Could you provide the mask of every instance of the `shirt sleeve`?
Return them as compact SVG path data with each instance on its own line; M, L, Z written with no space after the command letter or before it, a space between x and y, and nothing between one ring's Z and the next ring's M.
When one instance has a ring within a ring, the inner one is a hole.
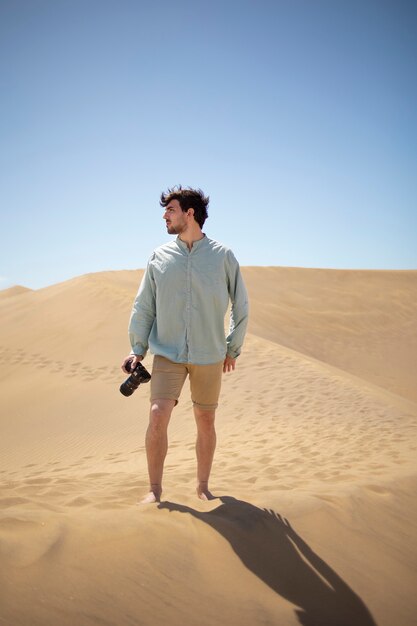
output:
M148 264L132 308L128 331L133 354L145 356L147 352L149 336L156 317L155 292L155 284L152 270L151 259Z
M226 266L228 281L229 296L231 301L231 307L229 333L226 338L227 348L227 355L234 358L240 355L248 323L248 316L249 308L247 291L243 280L238 262L231 251L228 251L226 259Z

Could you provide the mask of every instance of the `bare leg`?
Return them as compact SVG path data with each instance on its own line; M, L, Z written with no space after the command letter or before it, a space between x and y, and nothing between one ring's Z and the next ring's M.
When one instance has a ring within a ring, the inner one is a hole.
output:
M208 485L215 449L216 445L215 418L215 410L207 410L194 405L194 413L197 426L197 439L196 444L197 466L197 478L198 482L197 489L197 494L201 500L209 500L215 498L209 491Z
M145 504L149 503L160 502L162 490L162 480L164 463L168 448L168 441L167 430L172 411L175 405L175 401L166 399L155 399L151 404L148 429L146 435L146 448L150 486L150 492L142 499L141 503Z

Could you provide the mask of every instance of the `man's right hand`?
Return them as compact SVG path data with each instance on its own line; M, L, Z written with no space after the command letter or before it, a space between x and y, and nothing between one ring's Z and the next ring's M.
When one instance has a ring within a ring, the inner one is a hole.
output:
M141 355L137 356L131 354L126 357L121 365L121 368L124 373L128 374L132 373L126 369L126 365L130 360L131 362L130 367L132 371L135 368L137 363L143 360L143 356Z

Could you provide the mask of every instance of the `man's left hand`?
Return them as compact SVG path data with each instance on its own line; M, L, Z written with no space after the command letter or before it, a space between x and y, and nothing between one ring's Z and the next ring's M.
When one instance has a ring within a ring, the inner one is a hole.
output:
M235 370L236 362L236 358L233 358L227 355L224 361L223 368L223 373L230 372Z

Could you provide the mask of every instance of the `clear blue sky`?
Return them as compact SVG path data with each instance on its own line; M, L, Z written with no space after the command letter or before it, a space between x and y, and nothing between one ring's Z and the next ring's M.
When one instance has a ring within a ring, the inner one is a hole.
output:
M276 265L312 267L417 269L417 3L413 0L255 0L251 1L163 0L0 0L0 289L18 283L35 289L93 271L143 268L153 248L168 240L158 203L161 190L178 183L201 187L212 198L205 233L231 247L242 265Z

